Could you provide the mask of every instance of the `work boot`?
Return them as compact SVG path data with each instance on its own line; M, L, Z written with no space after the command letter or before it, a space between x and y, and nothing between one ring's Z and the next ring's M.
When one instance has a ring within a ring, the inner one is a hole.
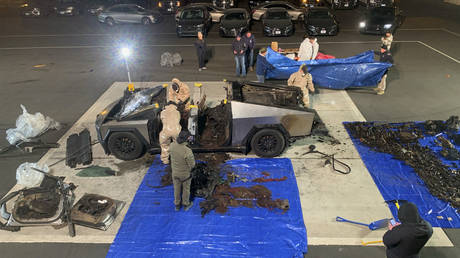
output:
M179 205L175 205L175 211L180 211L181 206Z
M377 95L384 95L384 91L382 90L377 90Z
M254 70L254 68L253 67L249 67L249 71L253 72Z
M188 211L193 205L193 202L190 202L190 204L184 207L184 211Z

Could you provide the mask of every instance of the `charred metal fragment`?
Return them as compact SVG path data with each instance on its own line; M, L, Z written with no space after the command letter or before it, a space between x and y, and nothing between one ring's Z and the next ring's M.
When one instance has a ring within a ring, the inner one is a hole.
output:
M412 123L398 124L378 124L371 122L357 122L344 124L352 136L363 144L369 147L375 151L391 154L397 159L412 167L417 174L423 181L432 195L451 204L455 208L459 211L460 205L460 178L458 170L452 170L450 166L444 164L432 149L420 145L418 139L424 137L422 131L429 135L436 135L443 132L449 128L457 128L458 120L454 117L445 122L443 121L429 121L419 124ZM440 145L448 147L449 150L454 150L458 152L447 139L438 137Z
M70 135L67 139L66 152L66 165L74 169L78 164L87 165L91 164L93 159L92 155L91 142L91 137L89 132L86 128L78 134L74 134Z

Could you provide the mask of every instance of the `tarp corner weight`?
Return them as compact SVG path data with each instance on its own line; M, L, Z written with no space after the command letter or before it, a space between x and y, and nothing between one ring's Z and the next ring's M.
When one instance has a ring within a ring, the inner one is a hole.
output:
M390 63L374 62L374 52L370 50L348 58L342 58L326 59L306 61L297 61L290 59L283 55L274 51L270 48L268 48L266 59L275 68L267 71L266 79L288 79L291 74L298 71L302 64L306 64L310 73L312 74L314 84L321 87L335 89L345 89L349 87L357 87L376 86L388 68L392 66Z
M188 211L175 212L173 202L173 187L152 188L148 185L158 185L165 166L159 162L157 157L140 186L115 239L106 257L201 257L205 256L212 257L302 257L307 251L307 240L306 229L304 224L297 185L291 161L285 158L275 159L263 159L253 158L230 160L225 163L226 171L230 168L232 172L240 177L247 178L247 182L238 181L230 186L244 186L248 187L258 184L262 184L271 190L273 198L289 199L290 208L285 214L278 210L270 210L258 207L252 208L239 207L235 208L230 208L226 214L222 215L213 211L201 218L199 204L203 199L195 198L193 207ZM283 181L277 182L255 183L250 181L261 176L262 172L269 173L272 178L288 178Z

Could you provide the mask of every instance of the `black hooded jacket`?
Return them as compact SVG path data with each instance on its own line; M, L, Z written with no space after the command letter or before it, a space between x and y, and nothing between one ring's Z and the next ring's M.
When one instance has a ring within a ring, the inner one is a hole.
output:
M386 232L383 237L383 241L387 249L386 253L388 258L417 258L419 257L418 253L423 247L432 235L433 231L431 225L420 217L418 210L415 204L409 202L402 204L398 212L398 217L402 225L395 226L393 229Z

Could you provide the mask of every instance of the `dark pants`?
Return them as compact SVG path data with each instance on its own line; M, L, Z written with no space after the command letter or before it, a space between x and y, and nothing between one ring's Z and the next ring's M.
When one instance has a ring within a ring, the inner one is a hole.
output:
M249 67L254 67L254 49L248 49L246 52L246 62L247 62L246 66Z
M205 67L206 53L206 51L197 51L198 60L199 66L199 68L201 68Z

